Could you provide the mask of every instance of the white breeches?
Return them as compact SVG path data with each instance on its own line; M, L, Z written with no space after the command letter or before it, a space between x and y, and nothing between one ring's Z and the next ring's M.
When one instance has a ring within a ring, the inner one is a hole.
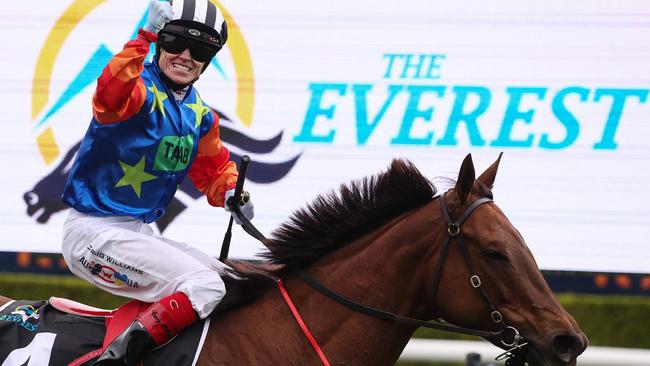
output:
M228 267L216 259L186 244L168 239L156 234L147 223L128 217L103 217L87 215L72 209L64 225L62 252L65 260L71 271L77 276L115 295L136 299L146 302L155 302L164 297L177 292L184 292L189 298L195 311L203 318L208 317L226 293L225 285L219 275Z

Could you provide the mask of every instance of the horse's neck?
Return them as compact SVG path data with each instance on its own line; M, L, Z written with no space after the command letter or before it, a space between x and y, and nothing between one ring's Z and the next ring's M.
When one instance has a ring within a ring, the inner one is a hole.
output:
M313 319L311 327L315 337L322 340L325 353L330 356L330 364L351 364L366 365L393 365L414 331L413 327L401 326L360 313L348 309L310 288L299 280L291 280L289 285L304 296L300 306L305 316ZM330 289L359 303L379 309L402 314L410 311L412 307L405 298L403 285L407 275L400 263L395 262L388 253L371 242L391 234L391 229L376 236L366 238L338 251L325 262L309 270L313 276Z
M412 216L401 216L370 234L336 251L309 268L308 272L327 287L355 301L373 307L411 317L423 317L423 290L421 281L414 273L414 266L422 267L424 254L415 241L433 242L437 234L432 230L429 216L427 228L417 227ZM231 312L213 322L199 364L223 364L292 365L319 364L316 354L303 334L278 290L272 290L256 302ZM296 277L288 275L284 284L303 320L329 360L331 364L362 365L393 365L416 328L378 319L346 308L321 294ZM425 215L420 208L410 215Z
M414 225L414 215L424 215L421 209L406 216L397 218L373 233L339 250L315 265L308 271L329 288L359 303L379 309L411 317L423 317L421 283L414 274L414 268L423 260L424 254L413 238L433 242L435 234L430 227L423 229ZM348 309L310 288L299 280L293 279L287 284L300 294L299 307L316 338L321 340L326 354L331 355L330 362L336 365L337 361L349 364L351 360L360 365L393 365L416 328L378 319Z

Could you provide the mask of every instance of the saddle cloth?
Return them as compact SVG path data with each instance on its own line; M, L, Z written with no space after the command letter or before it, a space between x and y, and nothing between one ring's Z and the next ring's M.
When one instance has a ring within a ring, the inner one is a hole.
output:
M74 302L69 303L74 313L61 311L45 300L37 301L14 300L0 307L0 365L5 366L66 366L72 361L102 347L106 330L106 319L116 316L114 311L93 308ZM209 327L209 318L191 326L165 346L153 351L143 362L144 366L163 365L171 365L191 366L195 365ZM59 308L65 309L66 300L53 299ZM91 365L94 358L82 364ZM88 312L88 316L76 315Z

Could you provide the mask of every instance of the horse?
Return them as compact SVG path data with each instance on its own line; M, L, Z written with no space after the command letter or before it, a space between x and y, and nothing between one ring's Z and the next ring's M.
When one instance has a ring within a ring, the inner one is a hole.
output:
M588 340L575 321L559 303L544 279L522 236L493 201L492 189L501 156L476 179L471 155L466 155L452 190L442 193L407 160L394 159L386 172L341 186L339 190L320 195L304 208L298 210L267 239L262 239L268 250L263 255L264 261L282 268L273 274L284 293L267 286L255 299L230 309L213 312L208 332L196 365L393 365L419 325L432 324L482 336L497 346L510 351L513 365L564 366L576 365L576 358L587 348Z

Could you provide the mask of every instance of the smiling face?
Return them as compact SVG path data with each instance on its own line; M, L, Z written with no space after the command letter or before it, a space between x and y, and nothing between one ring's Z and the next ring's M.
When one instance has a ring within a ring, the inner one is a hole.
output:
M202 70L205 63L194 60L191 56L189 49L186 49L180 53L176 54L170 53L161 48L160 50L159 67L166 76L177 84L189 84L198 78Z

